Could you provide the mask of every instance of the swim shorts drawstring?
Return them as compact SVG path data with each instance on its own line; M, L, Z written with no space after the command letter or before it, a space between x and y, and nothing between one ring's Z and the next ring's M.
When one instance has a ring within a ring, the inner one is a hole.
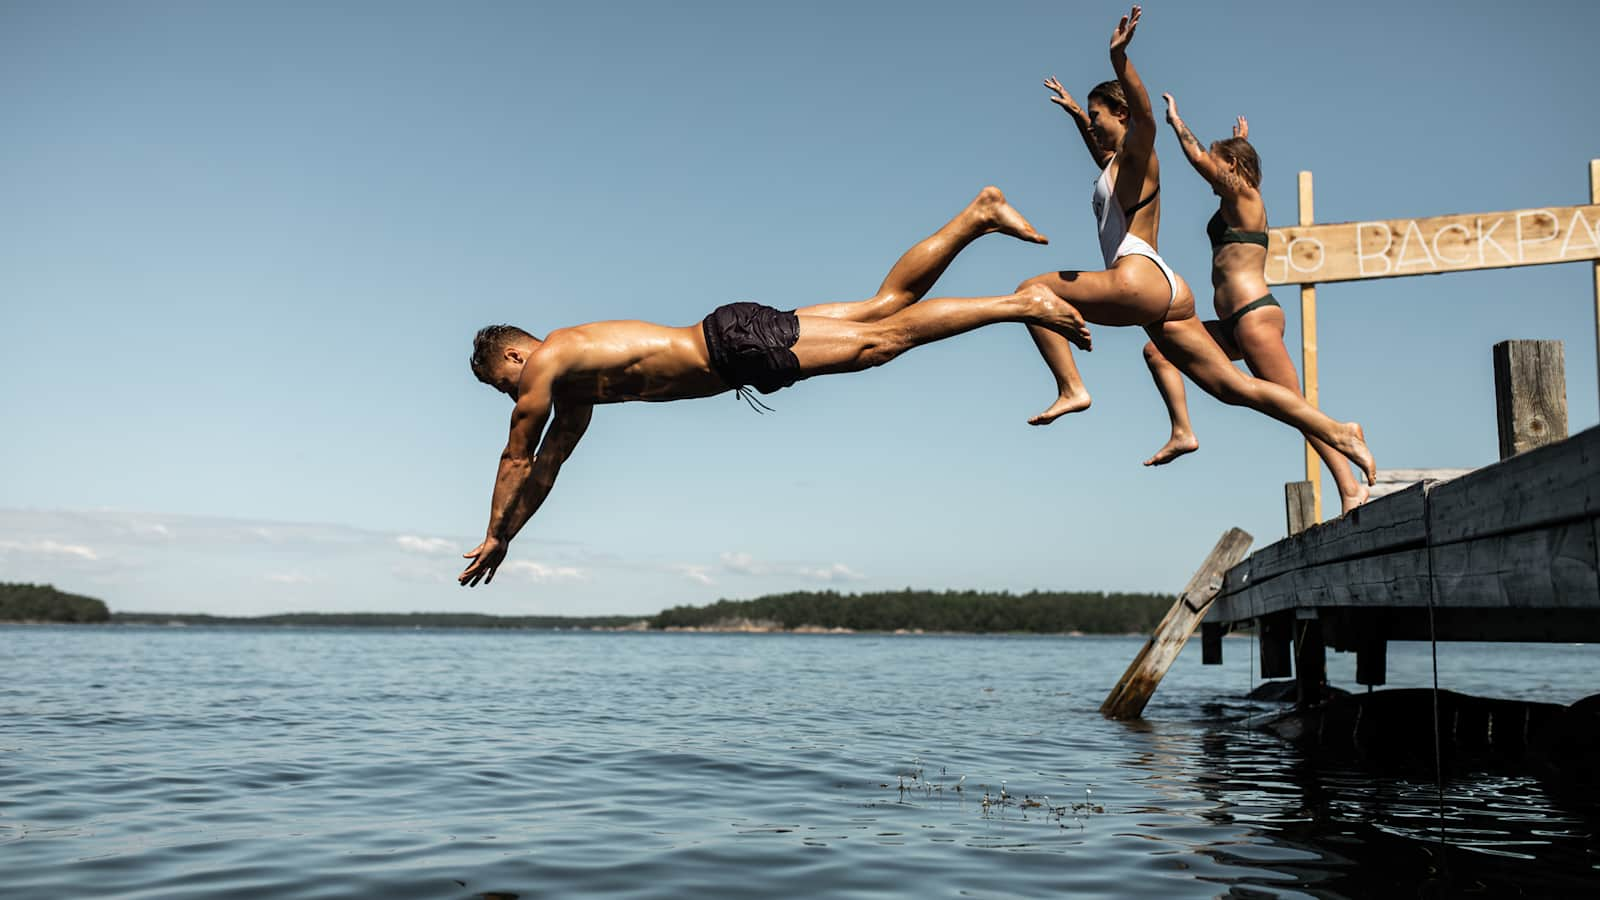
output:
M755 411L759 414L765 414L765 412L775 412L775 409L767 405L754 395L756 394L748 386L739 386L735 388L736 396L744 400Z

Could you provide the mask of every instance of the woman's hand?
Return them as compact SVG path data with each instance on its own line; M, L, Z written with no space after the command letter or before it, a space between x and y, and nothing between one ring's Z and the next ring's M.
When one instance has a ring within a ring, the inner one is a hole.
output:
M1141 16L1141 7L1136 5L1131 8L1130 14L1123 16L1113 33L1110 44L1110 50L1113 55L1125 53L1127 46L1131 41Z
M1083 115L1082 109L1056 77L1052 76L1042 83L1054 94L1049 99L1075 117Z
M1233 137L1238 138L1248 138L1249 128L1248 123L1245 117L1241 115L1237 117L1237 121L1233 129Z

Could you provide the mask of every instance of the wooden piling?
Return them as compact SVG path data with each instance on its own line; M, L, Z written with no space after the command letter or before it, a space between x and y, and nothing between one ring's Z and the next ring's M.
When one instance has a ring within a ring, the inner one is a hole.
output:
M1501 460L1540 446L1563 440L1567 437L1567 410L1564 367L1564 348L1560 341L1511 340L1494 344L1493 352L1500 450Z
M1374 624L1363 624L1364 631L1358 639L1356 669L1356 683L1366 686L1383 686L1386 682L1386 656L1387 640L1380 627Z
M1294 624L1293 648L1295 661L1294 666L1298 690L1297 705L1302 706L1314 705L1321 701L1326 675L1326 650L1321 624L1314 610L1305 610L1310 615L1297 615Z
M1285 492L1287 527L1287 533L1291 536L1298 534L1319 521L1317 513L1315 484L1311 481L1285 483Z
M1295 612L1291 609L1263 616L1258 619L1258 633L1260 648L1261 678L1266 679L1286 678L1292 674L1291 657L1291 643Z
M1223 627L1220 623L1202 622L1201 626L1202 646L1202 665L1221 665L1223 661L1223 649L1222 642L1224 635Z
M1114 687L1099 709L1107 718L1130 719L1139 717L1168 669L1192 634L1222 586L1224 573L1242 560L1254 538L1239 528L1232 528L1224 533L1144 646Z

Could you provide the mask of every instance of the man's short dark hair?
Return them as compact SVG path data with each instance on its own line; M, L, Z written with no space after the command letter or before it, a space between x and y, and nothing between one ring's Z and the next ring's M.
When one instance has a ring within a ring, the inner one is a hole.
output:
M482 383L489 384L488 368L491 361L500 356L508 345L529 340L538 340L533 335L518 327L507 324L493 324L481 328L475 335L470 363L473 373Z

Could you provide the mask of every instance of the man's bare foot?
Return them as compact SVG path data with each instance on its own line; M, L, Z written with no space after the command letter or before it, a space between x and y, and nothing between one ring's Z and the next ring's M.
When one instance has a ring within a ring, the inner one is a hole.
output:
M1199 446L1198 440L1192 432L1187 432L1181 435L1174 433L1159 451L1142 464L1146 466L1160 466L1171 462L1181 456L1196 451Z
M1347 514L1368 500L1370 493L1367 486L1358 482L1353 485L1352 493L1344 494L1341 490L1341 515Z
M1090 407L1092 399L1089 393L1080 387L1077 391L1073 392L1060 394L1055 402L1043 412L1028 419L1028 424L1036 426L1046 425L1065 415L1085 410Z
M1037 231L1017 210L1009 204L999 188L987 185L980 193L970 207L984 225L984 233L1002 233L1026 241L1039 244L1048 244L1048 239Z
M1077 309L1043 285L1034 283L1021 286L1016 296L1026 302L1035 319L1035 323L1061 335L1074 345L1087 352L1092 350L1092 341L1088 324Z
M1376 470L1375 461L1364 439L1364 431L1358 423L1351 422L1340 425L1340 443L1336 445L1340 452L1357 465L1365 475L1367 485L1374 485L1376 481Z

